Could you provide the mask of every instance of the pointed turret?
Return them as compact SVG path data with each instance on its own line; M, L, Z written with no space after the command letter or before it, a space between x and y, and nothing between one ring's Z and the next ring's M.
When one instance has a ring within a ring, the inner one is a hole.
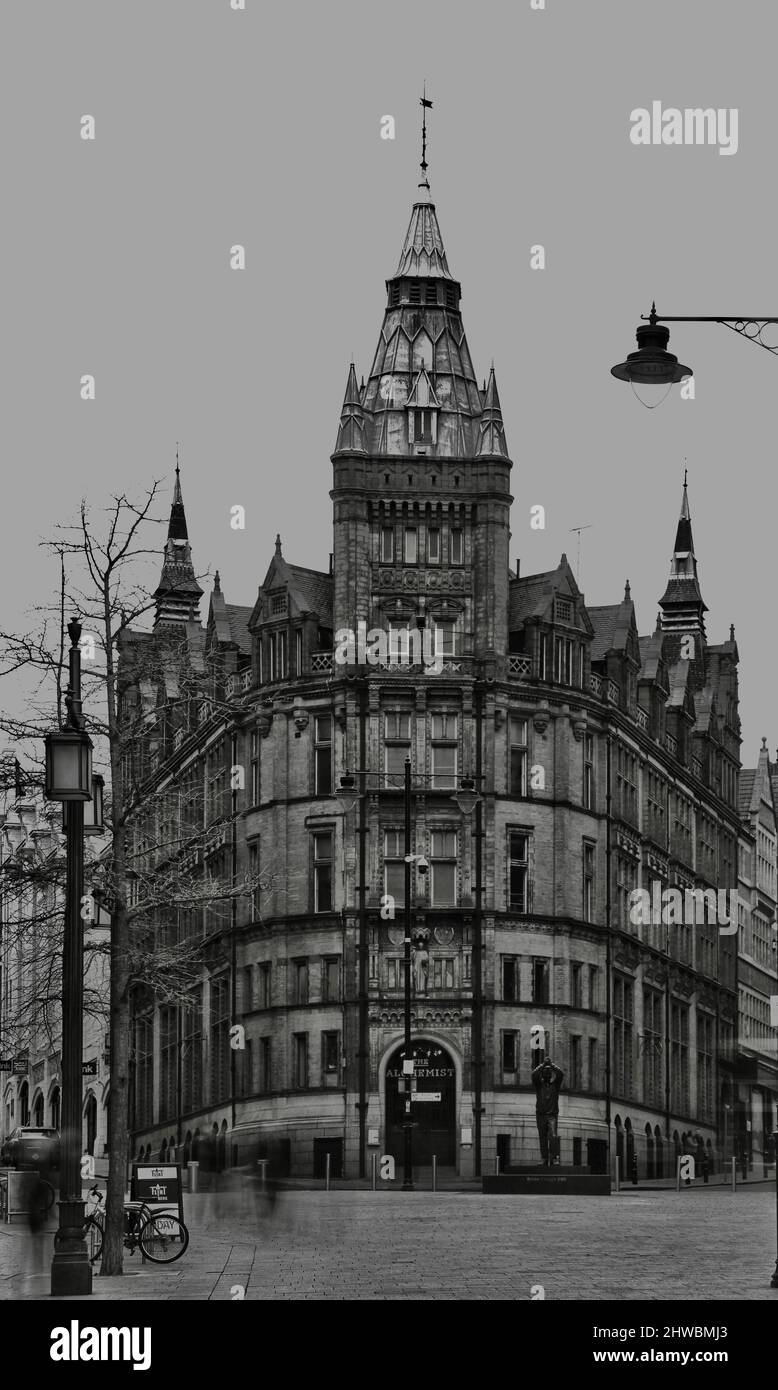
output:
M697 571L697 565L694 549L686 477L685 473L681 511L678 523L669 579L665 592L659 602L661 613L661 626L663 631L678 633L699 633L704 639L705 633L704 613L708 610L702 598Z
M199 621L199 601L204 593L194 574L181 487L178 460L176 466L176 478L160 582L154 595L156 606L154 627L167 626L178 626L189 621Z
M344 453L367 453L365 434L364 417L354 364L352 361L350 367L340 421L336 445L335 454Z
M418 202L413 205L410 221L394 278L409 276L438 277L453 281L448 265L434 203Z
M492 365L484 396L484 402L479 431L479 435L476 453L477 457L495 457L508 458L508 454L494 369Z

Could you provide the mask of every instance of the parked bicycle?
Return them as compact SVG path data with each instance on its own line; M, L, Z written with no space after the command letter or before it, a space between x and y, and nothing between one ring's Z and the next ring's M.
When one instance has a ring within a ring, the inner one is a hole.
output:
M131 1201L124 1204L124 1246L132 1254L138 1247L147 1259L159 1263L170 1263L180 1258L186 1251L189 1241L188 1229L175 1213L169 1210L153 1210L143 1201ZM95 1204L85 1219L84 1234L87 1244L90 1262L95 1263L101 1255L104 1235L104 1195L96 1185L89 1193Z

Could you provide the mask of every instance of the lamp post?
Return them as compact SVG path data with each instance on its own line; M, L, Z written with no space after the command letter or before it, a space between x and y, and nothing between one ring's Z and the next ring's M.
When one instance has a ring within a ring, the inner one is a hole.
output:
M692 369L679 363L678 358L667 350L670 330L662 325L669 323L715 323L725 326L773 354L778 355L778 332L773 332L774 342L763 336L768 325L778 325L778 317L762 316L675 316L657 315L654 302L650 314L641 316L641 324L636 331L638 350L629 354L625 360L611 368L611 374L618 379L634 384L669 386L693 375Z
M413 790L411 761L409 756L405 759L403 777L404 807L404 1049L403 1071L404 1091L403 1134L403 1191L414 1191L413 1174L412 1086L413 1073L412 1042L412 997L411 974L412 918L411 887L412 883L412 865L417 862L422 872L427 865L424 855L412 853L412 796ZM358 774L347 772L342 775L336 794L342 802L346 811L352 809L362 795L356 784L357 777L383 777L387 775L362 769ZM450 795L464 815L470 815L481 800L472 778L461 778L459 788ZM436 790L433 785L430 789L427 784L435 780L431 777L421 777L416 791ZM476 891L480 893L480 884L476 884Z
M64 727L45 736L46 764L45 796L67 805L65 923L62 968L61 1117L62 1134L60 1176L59 1227L55 1235L51 1275L51 1296L82 1296L92 1293L92 1271L83 1234L84 1215L81 1172L81 1135L83 1023L83 923L81 911L84 888L84 805L92 801L94 815L101 814L101 785L93 787L91 758L92 748L81 709L80 624L75 618L67 627L71 643L69 658L69 686L66 696L67 719Z

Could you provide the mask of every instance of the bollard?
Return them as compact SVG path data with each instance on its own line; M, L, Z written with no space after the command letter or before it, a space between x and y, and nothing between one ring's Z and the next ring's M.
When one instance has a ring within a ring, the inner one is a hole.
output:
M617 1152L615 1159L615 1193L620 1193L620 1158Z
M260 1169L260 1182L261 1192L265 1195L267 1187L267 1175L268 1159L261 1159L256 1161Z
M198 1189L198 1175L199 1161L190 1161L188 1162L189 1180L189 1193L197 1193Z
M374 1153L371 1154L371 1178L372 1190L375 1191L377 1187L377 1155Z
M495 1158L495 1175L499 1177L500 1171L500 1156L498 1153Z
M432 1154L432 1190L434 1193L437 1189L437 1162L436 1155Z
M680 1193L681 1187L681 1179L680 1175L681 1169L681 1157L679 1154L676 1158L676 1191Z
M330 1191L330 1179L331 1157L330 1153L328 1152L325 1157L325 1190Z
M776 1265L775 1270L771 1278L770 1287L774 1289L778 1289L778 1129L774 1135L775 1150L776 1186Z
M731 1171L732 1192L736 1193L737 1177L737 1166L736 1168L737 1161L734 1155L731 1161L732 1173Z

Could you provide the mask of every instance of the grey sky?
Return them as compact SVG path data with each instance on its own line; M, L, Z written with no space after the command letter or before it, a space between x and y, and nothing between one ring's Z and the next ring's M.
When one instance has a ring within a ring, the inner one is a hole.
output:
M655 296L660 314L778 313L774 282L775 51L778 46L778 9L755 0L551 1L538 13L524 0L394 0L390 6L370 0L246 0L246 12L232 12L228 0L6 0L0 18L0 108L4 153L2 404L5 485L1 544L5 624L22 627L25 606L50 596L56 579L34 542L74 512L82 492L98 503L113 490L172 472L177 438L195 565L219 567L227 600L251 604L280 530L287 559L326 568L330 548L330 462L350 356L367 373L380 329L386 279L395 267L419 178L419 96L424 77L434 105L429 126L430 179L451 271L463 284L463 319L479 379L494 358L514 468L513 552L526 574L577 556L572 526L585 524L580 584L592 605L617 601L629 576L641 632L650 631L666 581L686 456L694 534L711 641L723 641L734 621L740 650L744 761L754 764L762 733L778 744L773 708L774 438L778 361L719 326L676 325L669 346L695 370L697 399L644 410L608 369L634 347L634 327ZM723 159L714 147L636 147L629 141L630 112L657 99L666 106L739 108L739 151ZM541 501L547 508L546 532L529 531L529 508ZM96 376L97 400L81 402L78 381L88 371ZM229 247L246 245L247 269L229 271ZM546 245L547 270L529 269L531 244ZM229 507L247 507L246 533L231 531ZM396 141L378 138L383 113L397 119ZM79 139L84 113L96 116L96 141Z

